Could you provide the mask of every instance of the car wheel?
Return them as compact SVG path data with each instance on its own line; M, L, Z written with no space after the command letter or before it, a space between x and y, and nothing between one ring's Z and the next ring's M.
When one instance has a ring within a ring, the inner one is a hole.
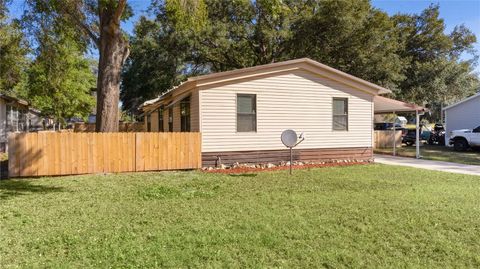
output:
M454 149L457 151L466 151L468 148L468 142L464 139L457 139L456 141L455 139L454 145Z

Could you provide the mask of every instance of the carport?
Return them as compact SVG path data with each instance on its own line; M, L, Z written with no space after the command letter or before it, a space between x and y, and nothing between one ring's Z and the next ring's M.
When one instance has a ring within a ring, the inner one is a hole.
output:
M422 115L428 110L425 108L417 105L404 102L388 98L381 96L374 96L374 114L392 114L396 117L396 113L416 113L416 157L417 159L421 158L420 151L420 115ZM394 136L393 143L393 155L396 156L396 140ZM396 127L393 123L393 133L396 134Z

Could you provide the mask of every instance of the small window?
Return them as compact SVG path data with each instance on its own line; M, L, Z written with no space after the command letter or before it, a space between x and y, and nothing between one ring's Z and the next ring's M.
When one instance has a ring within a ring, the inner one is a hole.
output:
M168 126L169 132L173 132L173 106L169 108L168 113Z
M347 131L348 129L348 99L346 98L333 98L333 130L340 131Z
M256 123L256 95L250 94L237 94L237 132L256 132L257 128Z
M181 125L181 132L189 132L190 130L190 97L185 97L180 103L180 107Z
M158 126L159 126L158 128L159 132L164 132L164 112L163 114L164 109L162 105L158 110Z
M151 114L147 114L146 118L147 124L147 132L151 132Z

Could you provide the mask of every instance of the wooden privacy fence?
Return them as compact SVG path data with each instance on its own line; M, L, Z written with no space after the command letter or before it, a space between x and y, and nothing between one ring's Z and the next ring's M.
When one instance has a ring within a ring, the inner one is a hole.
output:
M72 133L44 132L42 133L25 133L11 134L8 139L9 147L9 177L68 175L96 173L106 173L165 170L192 169L201 168L201 133L176 133L172 132L166 133Z
M402 145L402 132L401 130L397 131L395 131L395 137L394 135L394 131L392 130L378 130L374 131L374 148L384 148L393 147L394 136L396 140L396 146L399 147Z

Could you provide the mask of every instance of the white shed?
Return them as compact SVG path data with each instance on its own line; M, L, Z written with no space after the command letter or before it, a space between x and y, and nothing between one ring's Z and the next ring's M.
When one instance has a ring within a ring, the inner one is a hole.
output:
M472 129L480 126L480 92L476 94L459 102L444 108L446 129L446 141L449 141L449 136L451 131L461 129Z

